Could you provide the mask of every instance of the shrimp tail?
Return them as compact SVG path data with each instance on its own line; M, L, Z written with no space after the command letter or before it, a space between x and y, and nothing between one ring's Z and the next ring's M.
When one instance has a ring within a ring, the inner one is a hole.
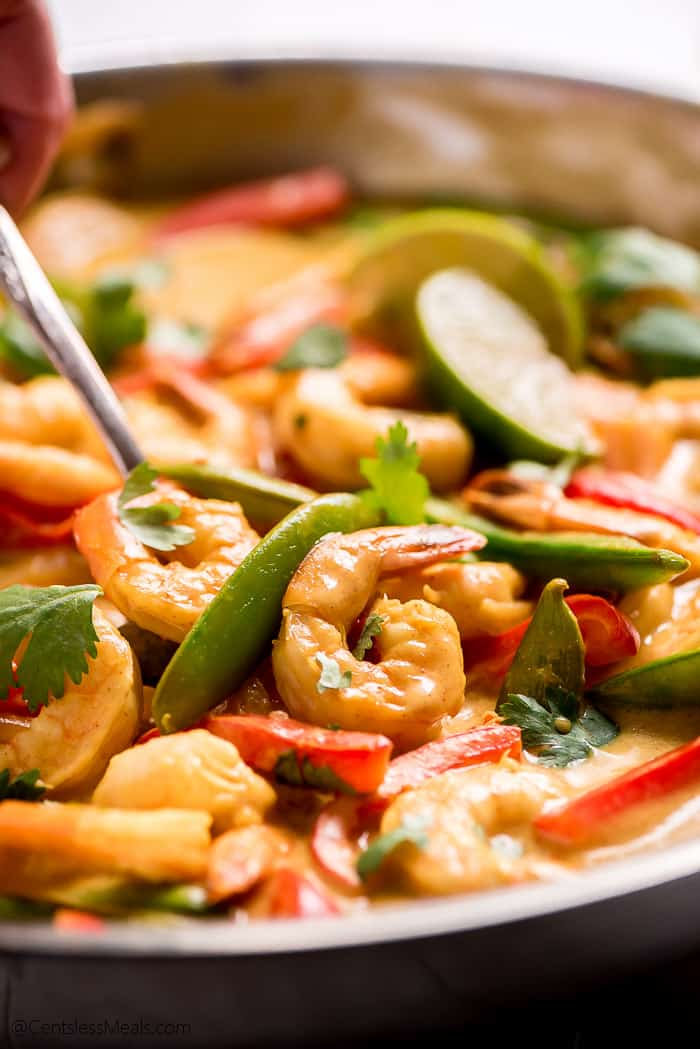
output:
M430 525L416 525L416 526L382 530L380 542L382 557L382 572L389 573L446 560L484 547L487 541L484 536L474 531L456 526Z

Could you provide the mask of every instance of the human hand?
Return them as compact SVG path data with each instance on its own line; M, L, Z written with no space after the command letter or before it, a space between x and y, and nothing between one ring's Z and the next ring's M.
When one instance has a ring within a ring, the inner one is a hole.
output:
M15 212L21 211L41 186L72 114L72 91L69 82L59 69L51 26L42 0L0 0L0 202Z

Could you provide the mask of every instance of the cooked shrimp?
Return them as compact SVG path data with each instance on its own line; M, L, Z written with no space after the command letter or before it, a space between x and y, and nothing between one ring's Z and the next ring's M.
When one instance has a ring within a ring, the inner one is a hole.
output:
M95 790L92 801L95 805L128 809L188 809L208 812L213 817L215 829L220 831L262 822L265 812L275 803L275 793L272 787L245 764L233 744L199 728L193 731L153 739L124 751L112 758L105 774Z
M470 507L477 512L516 527L546 532L566 531L577 532L592 532L630 537L649 547L674 551L688 559L690 566L684 575L686 579L700 574L700 537L659 517L623 508L604 506L589 500L566 498L558 486L547 482L522 478L505 470L490 470L482 473L465 489L464 496Z
M0 440L20 441L35 445L51 445L100 458L106 461L108 454L96 428L85 409L77 393L67 381L56 376L41 376L20 385L0 381Z
M101 493L113 489L118 483L118 476L114 470L90 456L74 453L57 447L0 440L0 484L3 490L35 504L59 507L73 507L86 503Z
M198 617L246 555L258 542L259 536L249 525L239 505L235 503L195 498L172 485L160 483L156 491L139 499L139 505L145 506L165 499L177 505L182 513L177 523L192 527L195 533L195 540L171 553L166 564L142 544L118 519L117 492L101 496L77 513L75 528L76 543L86 559L95 580L124 615L138 625L162 637L179 642L184 638Z
M0 803L0 892L50 899L59 882L96 874L120 874L155 882L203 879L207 869L210 817L204 812L166 809L155 812L139 812L100 808L91 805L50 802L41 804L10 800Z
M481 561L471 563L447 562L411 570L383 581L382 588L386 596L405 602L411 599L421 598L447 611L455 620L462 639L466 640L486 634L498 634L525 620L532 612L532 602L520 598L526 587L526 579L510 564Z
M53 585L63 585L68 586L93 582L86 561L78 551L68 545L54 547L23 550L0 551L0 590L15 584L38 587Z
M141 684L139 672L130 646L96 607L93 611L93 620L99 639L96 658L89 660L89 670L77 685L68 680L64 696L45 705L36 717L29 719L5 718L0 728L0 768L9 768L13 775L37 768L50 790L63 795L91 788L100 777L112 756L130 745L138 729L141 707Z
M446 772L420 787L400 795L390 806L382 818L381 833L387 833L401 826L414 824L424 830L426 838L424 849L408 843L399 847L391 858L391 870L418 894L442 895L488 888L554 874L554 864L547 861L546 854L536 852L528 840L529 826L546 801L561 796L561 789L547 771L524 768L506 759L501 765ZM555 873L564 874L564 868L558 865Z
M307 369L289 378L287 387L277 402L274 417L274 427L278 442L311 477L326 487L357 488L364 483L358 461L365 456L375 456L376 437L385 436L388 429L399 420L405 422L410 440L416 442L423 472L435 489L442 490L458 487L465 475L472 455L472 439L458 421L444 414L431 414L364 406L352 393L349 385L337 370Z
M452 556L481 545L479 537L463 529L437 526L417 526L406 528L377 528L346 535L330 535L311 550L295 574L283 599L283 625L272 656L276 684L292 716L312 723L385 733L401 746L418 745L436 734L443 718L456 714L463 703L465 682L461 646L455 621L448 613L422 600L401 601L380 597L373 601L381 577L399 569ZM371 600L371 612L381 618L381 632L375 640L378 663L355 658L347 646L347 631ZM327 688L320 680L324 659L331 660L349 684Z

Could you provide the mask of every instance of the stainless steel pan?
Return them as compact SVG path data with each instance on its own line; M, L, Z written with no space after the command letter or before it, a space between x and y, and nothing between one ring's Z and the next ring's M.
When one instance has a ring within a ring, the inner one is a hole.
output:
M196 924L177 929L125 924L93 939L56 933L48 926L0 924L0 1037L3 1045L124 1045L124 1033L105 1034L104 1023L140 1023L132 1044L169 1044L163 1024L187 1025L171 1035L176 1046L267 1045L273 1041L353 1038L447 1027L482 1017L487 1006L583 986L700 947L700 841L596 870L570 881L392 907L346 919L296 923ZM637 222L700 245L700 108L688 102L601 85L502 70L398 63L258 60L166 65L80 73L76 80L79 101L119 100L121 117L102 138L91 160L69 158L56 170L55 184L87 182L128 196L189 190L244 176L281 171L323 160L347 170L361 192L380 197L464 197L507 208L529 208L583 222Z

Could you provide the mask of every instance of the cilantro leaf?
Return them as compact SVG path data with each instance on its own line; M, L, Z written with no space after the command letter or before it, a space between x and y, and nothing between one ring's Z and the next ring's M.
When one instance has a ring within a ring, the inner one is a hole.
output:
M0 774L0 800L10 799L32 801L37 800L46 792L46 787L40 779L40 773L37 768L20 774L12 780L10 769L6 768Z
M389 855L400 845L409 842L421 849L427 848L429 839L426 831L428 823L423 819L416 818L410 821L407 820L394 829L375 838L369 846L359 856L356 863L356 870L362 880L366 880L369 876L377 871Z
M85 287L56 281L55 288L67 311L81 332L97 361L104 370L108 370L115 362L122 349L143 340L147 328L145 313L133 303L135 284L121 277L104 277ZM28 326L14 311L8 310L0 323L0 356L6 360L19 379L26 379L40 374L53 373L54 369Z
M357 642L352 651L353 657L359 660L363 660L366 654L371 648L373 643L373 639L381 634L383 624L386 618L376 613L371 613L366 619Z
M579 248L579 263L581 271L580 290L593 301L604 302L633 290L650 286L672 288L693 294L700 291L700 255L692 249L681 244L656 235L645 229L633 228L622 228L595 232L581 237Z
M334 368L346 358L348 341L345 332L335 326L323 324L316 324L303 331L291 345L283 356L274 366L277 371L283 372L311 368Z
M96 657L98 636L92 623L92 608L95 598L103 592L97 585L88 584L69 587L57 586L38 588L15 585L0 591L0 699L6 699L10 688L18 686L22 688L30 710L34 712L52 698L59 699L64 695L66 675L77 685L88 669L87 656ZM28 641L17 670L13 673L13 661L21 644L28 636Z
M338 689L348 687L351 683L352 675L350 670L341 672L338 662L322 653L318 653L316 657L317 662L321 668L321 674L316 686L318 692L320 693L328 689Z
M181 511L174 503L165 501L145 507L132 507L128 505L135 499L154 490L158 471L145 462L135 467L128 476L118 499L118 509L119 519L140 542L153 549L169 551L192 542L195 537L194 529L185 525L173 525L172 522L180 517Z
M665 377L700 376L700 318L684 310L668 307L653 307L645 310L622 326L617 335L618 344L632 355L641 378L648 380Z
M408 430L400 419L390 428L386 439L378 438L376 443L377 459L361 458L360 471L372 487L365 494L365 498L384 513L389 524L408 525L419 523L425 520L425 502L429 495L428 481L418 470L420 461L415 442L408 444Z
M328 793L339 793L353 795L357 793L354 788L340 777L327 765L314 765L308 756L304 756L301 761L295 749L290 749L279 756L275 765L274 773L277 780L292 786L309 787Z
M537 756L539 763L552 767L564 767L587 758L593 753L594 747L600 747L612 741L618 733L617 727L600 712L588 706L582 716L578 717L578 703L576 696L563 690L553 688L548 690L545 701L540 702L528 696L510 693L499 709L506 724L516 725L521 728L523 745Z

